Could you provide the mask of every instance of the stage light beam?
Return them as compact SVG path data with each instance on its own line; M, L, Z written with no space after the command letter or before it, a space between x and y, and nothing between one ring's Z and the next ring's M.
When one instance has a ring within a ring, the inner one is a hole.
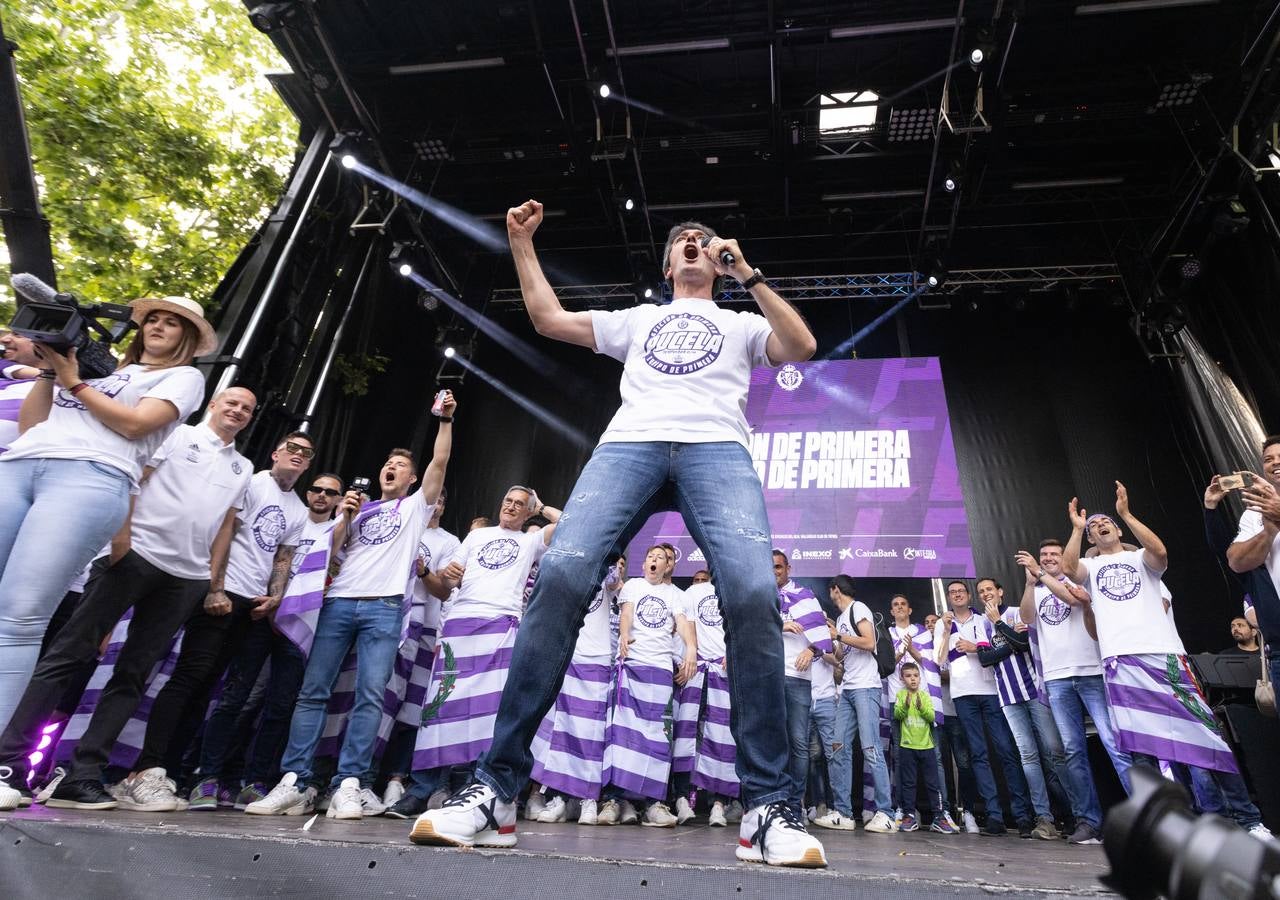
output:
M413 269L411 265L407 263L403 263L399 266L398 271L401 276L408 277L413 273Z
M595 444L585 434L571 424L515 390L462 355L455 355L454 360L469 372L473 373L541 422L557 432L580 450L589 450Z
M447 359L451 359L455 358L456 352L455 347L449 346L444 349L444 355Z
M358 161L354 155L348 153L343 155L341 158L341 163L345 169L353 169L357 166Z
M602 83L599 85L598 92L599 96L603 99L607 99L612 93L610 86L606 83Z
M624 202L624 207L626 211L631 211L635 208L635 204L633 199L628 197Z

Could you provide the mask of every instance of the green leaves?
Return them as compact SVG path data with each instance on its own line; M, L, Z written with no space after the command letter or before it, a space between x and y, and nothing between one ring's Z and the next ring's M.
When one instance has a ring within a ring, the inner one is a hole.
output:
M51 223L59 286L89 299L122 302L144 295L185 295L206 303L225 270L258 227L279 194L296 150L296 122L263 76L287 68L269 40L251 27L242 4L229 0L0 0L6 37L18 45L16 60L43 209ZM0 304L13 301L7 280L0 284Z

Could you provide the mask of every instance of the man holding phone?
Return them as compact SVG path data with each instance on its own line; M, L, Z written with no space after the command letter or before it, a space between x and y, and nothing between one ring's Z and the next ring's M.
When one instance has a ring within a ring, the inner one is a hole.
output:
M1265 438L1262 449L1262 477L1249 472L1236 473L1243 481L1237 487L1234 476L1217 476L1206 493L1206 508L1215 508L1225 491L1239 489L1246 508L1240 519L1235 539L1226 550L1226 558L1232 571L1246 578L1256 569L1265 566L1275 591L1251 590L1257 624L1267 644L1280 641L1280 519L1280 434ZM1273 676L1280 672L1280 666L1272 659Z

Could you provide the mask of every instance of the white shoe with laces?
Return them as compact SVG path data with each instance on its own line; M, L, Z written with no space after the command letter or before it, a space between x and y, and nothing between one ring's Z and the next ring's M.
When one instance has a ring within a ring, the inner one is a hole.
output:
M871 833L879 833L884 834L897 832L899 827L894 818L890 816L882 811L877 811L870 820L864 827L864 831Z
M855 821L841 814L835 810L831 810L826 815L821 816L814 820L814 824L824 828L835 830L854 831L856 827Z
M497 847L513 847L516 843L516 803L501 801L492 789L476 781L456 793L438 810L430 810L417 817L409 838L413 843L464 847L478 846Z
M970 834L976 834L980 833L980 829L976 819L969 810L964 810L963 813L964 832Z
M364 815L364 808L359 779L355 777L349 777L342 780L338 788L332 793L326 814L326 818L349 820L361 819Z
M708 825L714 827L723 827L727 825L724 804L718 800L713 803L709 812Z
M6 811L16 809L21 805L22 794L8 783L15 778L12 769L7 766L0 766L0 811Z
M536 820L541 823L558 823L565 822L567 817L567 805L565 799L560 796L555 796L546 801Z
M281 781L263 798L247 805L244 812L251 815L274 815L297 816L304 815L315 811L316 790L312 787L299 788L296 773L288 772L282 776Z
M744 816L740 826L739 845L736 851L737 858L744 861L763 862L770 865L811 868L826 867L827 863L821 843L806 831L801 817L783 800L751 808Z
M379 816L385 811L386 806L378 795L370 787L363 787L360 791L360 798L362 810L364 816Z
M1263 824L1260 822L1248 829L1248 834L1263 841L1274 841L1275 839L1272 832Z
M665 803L659 802L653 802L646 809L641 822L642 826L653 827L675 827L678 822L678 817L672 813Z
M676 799L675 808L675 812L677 823L682 825L695 817L695 813L687 797L682 796Z
M584 798L581 802L580 814L577 820L579 825L583 825L594 826L598 824L598 801Z
M531 821L538 821L541 812L545 809L546 803L545 797L541 789L531 791L524 807L524 819Z
M384 810L393 806L404 796L405 790L403 783L397 779L393 779L388 781L380 801Z
M124 786L118 798L119 808L124 810L148 812L165 812L176 811L179 807L175 783L167 777L166 769L159 767L151 767L122 782Z
M600 826L613 826L619 823L621 812L620 803L615 799L608 799L600 803L596 820L596 824Z

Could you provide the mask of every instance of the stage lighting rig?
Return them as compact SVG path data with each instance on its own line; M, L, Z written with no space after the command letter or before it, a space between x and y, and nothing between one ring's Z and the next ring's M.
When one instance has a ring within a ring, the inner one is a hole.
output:
M388 257L388 264L403 277L409 277L413 272L411 260L413 245L405 242L396 241L393 245Z
M598 87L598 96L602 99L606 99L610 97L612 92L610 84L601 82Z
M959 160L953 160L951 164L947 175L944 177L943 184L944 189L949 193L955 193L963 183L963 163Z
M975 41L968 51L966 58L971 68L975 71L980 70L984 64L994 58L996 46L993 32L985 27L977 32Z
M1233 196L1219 201L1213 210L1211 222L1212 231L1218 235L1235 235L1245 230L1249 225L1251 220L1246 208L1238 197Z
M297 2L267 2L259 5L251 9L248 14L251 24L259 31L268 34L283 28L288 20L297 12Z
M358 163L361 149L361 140L359 134L352 132L344 132L336 135L329 144L329 152L340 161L344 168L351 169Z

